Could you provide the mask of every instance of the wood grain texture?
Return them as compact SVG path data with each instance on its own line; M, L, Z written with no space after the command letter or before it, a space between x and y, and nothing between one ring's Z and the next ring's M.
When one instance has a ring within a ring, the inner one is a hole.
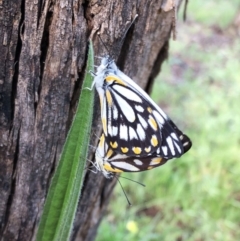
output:
M104 56L107 52L97 35L99 34L120 68L143 88L150 87L153 79L159 71L162 61L166 58L168 49L168 42L173 24L174 10L164 11L162 7L167 1L124 1L117 0L71 1L67 0L55 1L36 1L24 0L20 2L12 0L6 1L0 1L0 129L0 234L1 240L34 240L38 224L51 178L58 161L75 108L85 70L88 39L92 37L96 56ZM106 180L102 175L88 172L86 178L73 231L72 240L94 240L98 226L110 197L115 181ZM98 133L101 128L99 121L99 106L97 98L95 108L96 117L94 124L93 132ZM129 30L123 42L121 41L125 31L136 14L139 15L135 23ZM92 134L92 144L96 145L96 136ZM90 159L93 153L89 153Z

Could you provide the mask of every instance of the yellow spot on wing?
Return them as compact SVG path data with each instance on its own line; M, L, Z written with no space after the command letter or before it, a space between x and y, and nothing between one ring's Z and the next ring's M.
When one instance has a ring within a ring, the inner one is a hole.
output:
M107 101L110 106L112 105L112 98L111 94L109 90L106 90L106 95Z
M110 142L111 147L113 148L117 148L118 146L117 142L115 141L114 143Z
M140 147L133 147L132 149L135 154L140 154L142 150L141 149Z
M147 109L149 113L152 113L152 110L149 106Z
M153 135L151 139L151 143L155 148L158 144L158 141L156 135Z
M152 159L150 164L153 165L160 164L163 159L164 158L158 157Z
M111 158L112 154L113 154L113 150L111 149L109 149L106 155L106 156L108 159Z
M102 136L100 138L99 146L102 148L104 144L105 138L103 133Z
M121 149L123 153L127 153L129 149L126 147L122 147Z
M148 121L152 128L156 131L158 128L156 121L154 120L152 116L150 116Z
M108 76L104 79L108 82L116 82L124 86L126 86L126 83L125 83L119 78L118 77L109 75L110 76Z
M107 131L106 118L102 118L103 130L105 134L106 135L107 135Z
M151 150L151 146L147 147L144 149L148 154Z
M106 163L102 166L104 166L104 169L110 172L124 172L121 170L116 168L112 168L110 164L108 163Z
M152 165L151 167L150 165L147 169L149 170L153 169Z

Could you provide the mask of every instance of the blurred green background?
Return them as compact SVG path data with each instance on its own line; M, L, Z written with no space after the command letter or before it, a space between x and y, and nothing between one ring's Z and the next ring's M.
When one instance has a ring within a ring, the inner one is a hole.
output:
M122 175L145 184L146 188L121 178L121 182L133 206L129 207L125 197L119 185L116 186L105 217L98 231L97 241L184 241L233 241L240 240L240 40L240 0L224 1L225 0L214 1L190 0L188 6L186 23L182 19L182 10L178 13L177 34L177 40L170 43L169 58L164 64L153 88L152 97L187 135L192 139L193 145L192 149L180 159L170 161L165 165L147 172Z

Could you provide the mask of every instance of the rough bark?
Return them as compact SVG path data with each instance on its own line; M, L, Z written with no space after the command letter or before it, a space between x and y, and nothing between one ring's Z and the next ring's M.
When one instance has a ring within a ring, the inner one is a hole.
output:
M88 37L92 37L96 56L101 56L108 53L95 33L100 33L102 39L122 70L141 86L146 89L160 69L161 63L167 57L168 42L174 19L174 11L171 7L172 1L124 1L118 0L93 1L73 0L40 1L24 0L20 1L10 0L0 0L0 198L0 234L1 240L34 240L38 224L51 178L56 166L75 108L85 69L87 46ZM86 176L83 193L81 198L72 236L72 240L94 240L96 231L104 212L114 185L114 181L106 180L102 175L89 172ZM135 14L139 15L135 23L128 32L122 44L120 43L124 33ZM94 132L97 132L99 121L94 122ZM93 134L92 143L97 138ZM95 105L98 110L98 98ZM96 110L96 118L100 117Z

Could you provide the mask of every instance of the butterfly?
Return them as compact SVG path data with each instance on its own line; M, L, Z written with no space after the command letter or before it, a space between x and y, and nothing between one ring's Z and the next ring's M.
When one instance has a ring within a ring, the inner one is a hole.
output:
M117 154L134 157L147 158L149 161L149 157L156 156L167 159L179 157L191 148L192 143L188 136L182 133L172 121L144 90L139 87L136 83L121 71L117 67L113 59L108 56L102 58L101 63L97 69L92 86L95 86L100 99L101 113L101 117L105 139L105 143L108 143L110 148Z

